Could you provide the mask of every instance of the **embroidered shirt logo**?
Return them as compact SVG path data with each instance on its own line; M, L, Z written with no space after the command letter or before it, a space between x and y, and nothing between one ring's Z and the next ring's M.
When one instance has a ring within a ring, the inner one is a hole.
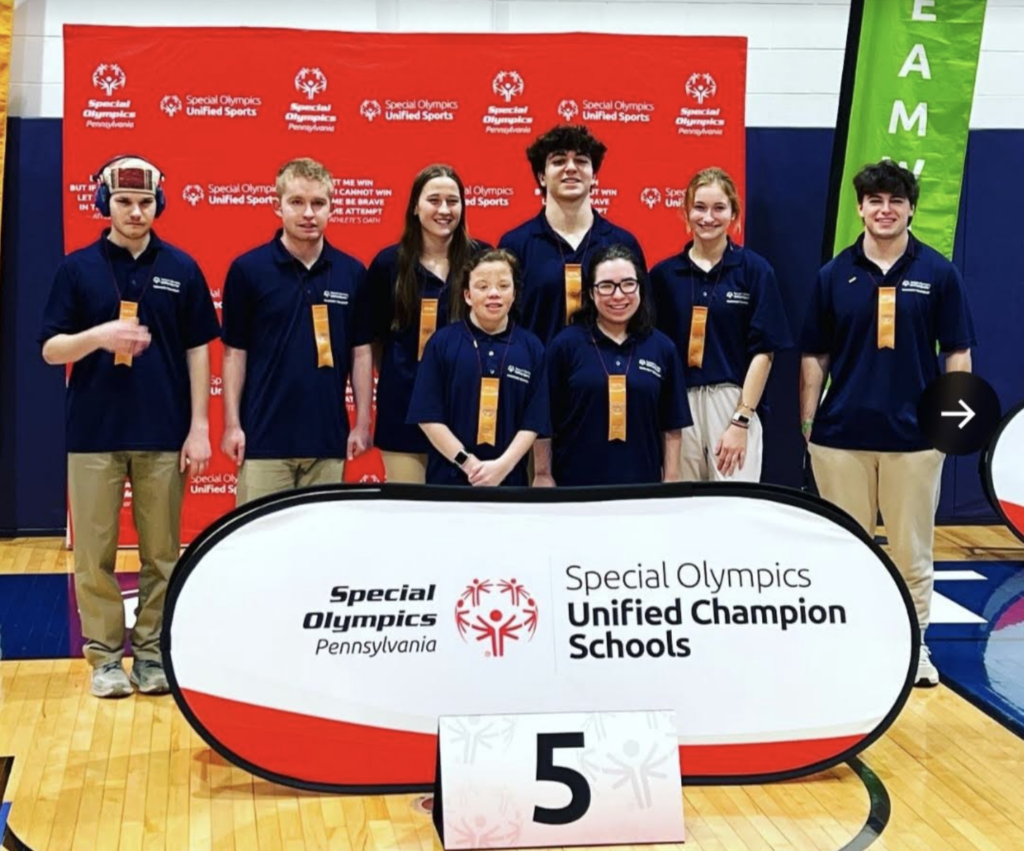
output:
M349 294L345 292L325 290L323 292L323 301L328 304L347 305L349 302Z
M653 375L658 378L662 378L662 366L648 359L639 359L638 366L640 370Z
M901 287L902 292L924 295L930 295L932 288L931 282L925 282L913 280L903 280Z
M510 364L507 369L508 378L524 383L530 383L531 375L531 371Z
M160 290L178 294L181 288L181 282L176 280L155 276L152 281L154 290Z

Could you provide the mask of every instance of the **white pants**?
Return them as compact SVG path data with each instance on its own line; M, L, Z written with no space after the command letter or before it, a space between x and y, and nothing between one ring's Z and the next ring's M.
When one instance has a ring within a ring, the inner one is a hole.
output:
M879 452L828 448L811 443L809 447L815 479L821 496L846 511L873 537L880 509L893 559L907 586L914 603L922 639L929 623L934 576L933 548L935 516L938 504L944 455L936 450L905 452Z
M714 452L719 440L729 426L741 396L741 388L733 384L720 384L688 389L688 400L694 426L682 430L680 472L683 481L708 481L759 482L761 474L763 433L759 417L754 412L747 433L747 450L743 467L726 477L718 471Z

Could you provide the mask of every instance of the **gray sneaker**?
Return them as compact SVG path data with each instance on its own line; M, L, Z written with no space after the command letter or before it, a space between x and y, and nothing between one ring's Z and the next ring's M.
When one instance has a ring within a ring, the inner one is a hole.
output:
M138 689L141 694L165 694L169 692L169 686L162 663L154 660L142 660L136 659L133 665L131 673L131 681Z
M91 688L91 693L95 696L102 698L113 698L122 697L132 694L132 687L128 677L123 669L121 661L117 660L95 668L92 673Z

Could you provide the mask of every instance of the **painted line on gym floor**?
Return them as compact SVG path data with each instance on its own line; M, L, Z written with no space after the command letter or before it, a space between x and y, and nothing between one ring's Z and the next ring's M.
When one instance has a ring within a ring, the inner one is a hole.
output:
M863 851L873 844L881 835L888 823L891 815L891 802L886 787L879 777L866 764L856 757L852 757L846 762L862 781L869 795L869 811L867 820L857 835L849 842L840 848L839 851Z

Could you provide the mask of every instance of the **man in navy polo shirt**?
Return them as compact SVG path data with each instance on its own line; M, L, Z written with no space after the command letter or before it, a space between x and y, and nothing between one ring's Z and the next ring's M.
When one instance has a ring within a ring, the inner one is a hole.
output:
M908 229L920 191L913 173L889 161L865 167L854 179L865 234L820 270L807 312L803 331L800 399L802 424L820 494L850 513L872 536L880 509L895 561L914 600L922 642L916 685L935 686L940 679L923 639L928 626L934 576L933 541L943 455L928 445L918 427L916 408L924 388L941 373L936 343L943 354L946 371L970 371L975 335L963 283L957 268L940 254L914 237ZM826 375L831 378L826 395L821 398Z
M133 682L142 693L164 693L168 688L159 649L166 585L180 552L180 515L186 469L194 475L203 473L211 455L207 415L210 378L208 342L218 336L219 327L207 284L197 263L183 251L159 239L151 227L164 206L160 170L140 157L123 157L105 164L98 175L97 208L112 220L98 241L67 256L57 271L39 335L43 357L49 364L73 364L67 395L68 482L75 551L75 587L85 641L84 654L93 668L91 690L99 698L131 694ZM122 666L125 626L122 594L114 572L125 477L132 481L133 514L139 538L139 600L130 640L135 659L130 681Z
M305 157L287 162L277 173L275 210L283 225L271 241L238 257L228 270L223 297L225 430L220 448L239 465L237 504L287 489L341 481L344 461L371 448L370 413L372 390L371 325L363 264L328 243L323 235L331 215L332 175L317 161ZM350 430L345 404L346 386L350 373L356 405L356 425Z
M527 150L527 158L545 200L540 213L504 235L498 245L513 252L520 261L523 279L522 299L519 306L522 324L546 345L566 326L568 319L582 305L582 272L595 252L614 243L625 245L646 265L639 243L632 234L608 221L593 209L590 196L595 177L600 170L607 148L582 125L559 125L536 139Z

